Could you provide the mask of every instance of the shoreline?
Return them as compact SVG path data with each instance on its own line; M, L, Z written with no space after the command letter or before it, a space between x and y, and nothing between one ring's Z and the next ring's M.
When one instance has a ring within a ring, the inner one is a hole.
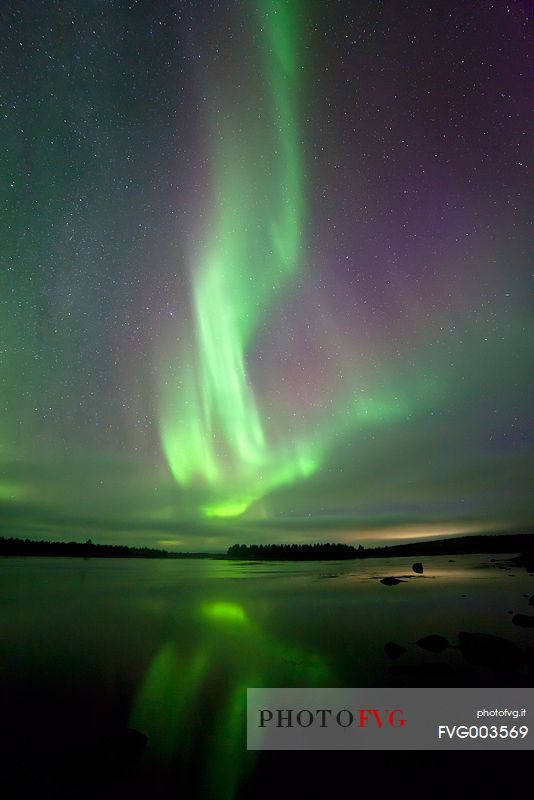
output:
M0 557L52 557L89 559L94 558L139 559L172 559L219 560L239 562L274 562L361 561L366 559L400 557L417 557L504 554L514 553L531 556L534 551L534 533L504 534L457 537L453 539L426 540L421 542L369 548L358 551L355 547L354 554L344 556L336 555L325 557L323 546L319 546L317 555L303 552L302 557L293 554L284 556L277 545L252 545L240 547L239 555L224 553L176 553L148 548L132 548L121 545L101 545L90 542L55 542L0 538Z

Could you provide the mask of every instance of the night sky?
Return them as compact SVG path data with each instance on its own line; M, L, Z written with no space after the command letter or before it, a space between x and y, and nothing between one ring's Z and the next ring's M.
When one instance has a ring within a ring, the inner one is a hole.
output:
M1 57L0 446L0 535L219 551L234 542L309 541L385 542L448 534L527 529L532 522L533 352L528 170L532 147L529 100L532 95L530 2L442 2L231 0L227 3L171 0L5 0L0 11Z

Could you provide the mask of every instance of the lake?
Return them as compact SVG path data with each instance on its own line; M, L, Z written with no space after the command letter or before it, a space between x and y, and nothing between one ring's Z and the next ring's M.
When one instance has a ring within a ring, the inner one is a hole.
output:
M246 753L244 725L247 686L533 686L534 674L527 666L512 671L496 670L491 663L470 663L458 647L458 632L483 633L506 638L525 650L534 644L534 629L517 627L510 612L528 614L533 581L524 568L510 566L507 555L496 555L444 556L424 559L424 574L415 575L410 557L336 562L235 562L220 560L177 560L29 558L0 558L0 654L4 770L16 783L29 777L66 786L66 797L129 796L177 797L180 790L190 796L222 798L257 796L279 754ZM429 634L439 634L451 644L437 654L415 644ZM138 743L120 738L128 727L149 737L143 755L134 751ZM398 659L389 658L383 647L392 641L407 649ZM383 576L396 576L405 582L390 587L379 583Z

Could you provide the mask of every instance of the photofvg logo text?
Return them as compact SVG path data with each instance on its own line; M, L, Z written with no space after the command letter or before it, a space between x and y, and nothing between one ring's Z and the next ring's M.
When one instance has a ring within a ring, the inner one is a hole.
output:
M529 713L534 717L534 700L528 689L516 688L411 688L397 687L375 688L247 688L247 750L377 750L532 749L534 740L529 727Z
M314 726L325 728L336 726L342 728L356 727L362 729L371 726L380 730L386 728L404 728L406 721L403 710L399 708L390 709L366 708L351 709L344 708L339 710L329 709L313 709L304 708L298 709L264 708L259 710L258 719L258 728L265 728L269 727L278 728L291 728L295 727L308 728Z

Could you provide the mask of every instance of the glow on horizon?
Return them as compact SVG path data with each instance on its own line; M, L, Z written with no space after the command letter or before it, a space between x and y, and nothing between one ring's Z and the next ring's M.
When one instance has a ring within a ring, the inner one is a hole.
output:
M186 543L182 540L178 539L163 539L158 541L158 545L165 547L178 546L182 546Z
M498 523L478 523L442 524L438 523L432 524L421 523L420 525L409 525L384 529L362 530L349 536L343 535L342 542L349 544L358 544L364 541L373 541L377 543L384 541L399 543L422 539L440 538L452 538L460 536L489 533L499 527Z
M506 526L502 523L455 523L448 524L442 523L428 524L424 523L371 529L367 528L362 530L344 529L335 526L330 529L326 528L322 535L313 537L287 534L283 539L270 535L266 535L254 528L252 520L250 527L243 530L237 527L230 537L226 537L222 543L220 539L199 536L194 543L194 551L206 553L225 553L228 547L238 541L267 544L310 544L331 541L357 546L361 544L365 547L379 547L383 544L394 545L441 538L445 539L471 535L487 535L504 530Z

